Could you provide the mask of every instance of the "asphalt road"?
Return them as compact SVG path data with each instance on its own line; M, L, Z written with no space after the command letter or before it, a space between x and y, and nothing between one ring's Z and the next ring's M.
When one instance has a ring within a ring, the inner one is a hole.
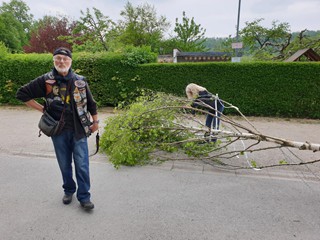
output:
M0 207L0 237L5 240L38 239L111 239L115 240L172 239L178 240L193 239L283 239L319 240L320 227L320 182L309 182L298 179L288 179L239 176L228 173L202 173L198 171L178 169L170 171L164 168L146 167L122 168L116 171L109 163L91 162L92 191L91 191L96 208L90 213L83 211L75 199L71 205L63 205L61 201L62 195L60 174L56 163L52 158L34 158L1 154L0 186L1 190Z
M218 239L279 239L284 240L288 239L318 240L320 232L320 197L319 168L297 170L267 169L259 171L232 171L215 167L199 162L169 162L156 166L132 167L123 167L117 170L108 162L106 156L99 154L91 158L92 199L96 207L92 212L83 211L76 199L68 206L62 204L61 176L54 158L52 145L49 138L37 138L36 123L41 114L23 109L7 109L0 109L1 117L0 121L2 134L0 142L0 187L1 191L0 204L0 239L6 240L37 239L41 240L80 239L144 240L169 239L179 240ZM301 124L299 129L305 134L311 126ZM265 123L261 124L269 130L271 122L267 127ZM311 127L317 129L317 123ZM107 117L108 113L101 114Z

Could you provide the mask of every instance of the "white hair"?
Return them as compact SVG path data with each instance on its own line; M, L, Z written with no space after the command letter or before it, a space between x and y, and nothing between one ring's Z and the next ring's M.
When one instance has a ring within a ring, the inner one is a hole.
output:
M186 90L186 94L188 99L193 99L197 97L200 91L207 91L207 89L203 87L193 83L191 83L187 85Z

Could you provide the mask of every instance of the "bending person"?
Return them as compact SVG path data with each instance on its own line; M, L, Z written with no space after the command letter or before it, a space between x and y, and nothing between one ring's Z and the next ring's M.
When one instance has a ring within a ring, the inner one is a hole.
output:
M220 116L224 109L224 106L220 99L211 93L205 88L196 84L192 83L191 83L187 85L186 89L186 93L187 97L189 100L193 100L192 107L201 108L209 112L211 114L207 114L205 123L206 127L208 127L209 134L211 133L211 129L219 129L220 121Z

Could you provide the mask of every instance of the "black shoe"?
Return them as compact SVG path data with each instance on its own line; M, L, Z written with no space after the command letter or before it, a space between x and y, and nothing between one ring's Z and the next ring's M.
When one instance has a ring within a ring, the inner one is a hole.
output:
M64 195L62 200L65 205L66 203L66 205L71 203L72 202L73 194L69 195L66 194Z
M92 210L94 208L94 204L90 201L86 202L81 202L80 204L83 209L88 210Z

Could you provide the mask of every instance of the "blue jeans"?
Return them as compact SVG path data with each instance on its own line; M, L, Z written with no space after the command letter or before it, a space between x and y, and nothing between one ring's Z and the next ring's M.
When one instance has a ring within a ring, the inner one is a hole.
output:
M61 172L63 180L63 188L66 195L70 195L76 192L76 188L77 189L77 199L81 202L85 202L90 201L90 192L89 194L90 187L89 164L88 148L87 137L77 140L74 137L74 132L65 130L61 134L56 136L52 136L52 140L54 147L57 159ZM73 157L74 163L77 183L78 189L76 187L76 183L73 179L72 159Z
M217 115L219 118L215 117L213 117L216 116L216 111L212 109L209 109L209 112L215 116L213 116L208 114L207 113L206 120L206 126L211 129L211 126L214 130L217 126L217 129L219 129L220 122L220 118L221 114L222 113L224 109L224 105L223 104L220 100L221 99L217 99L217 111L218 109ZM215 109L216 108L214 100L210 105Z

